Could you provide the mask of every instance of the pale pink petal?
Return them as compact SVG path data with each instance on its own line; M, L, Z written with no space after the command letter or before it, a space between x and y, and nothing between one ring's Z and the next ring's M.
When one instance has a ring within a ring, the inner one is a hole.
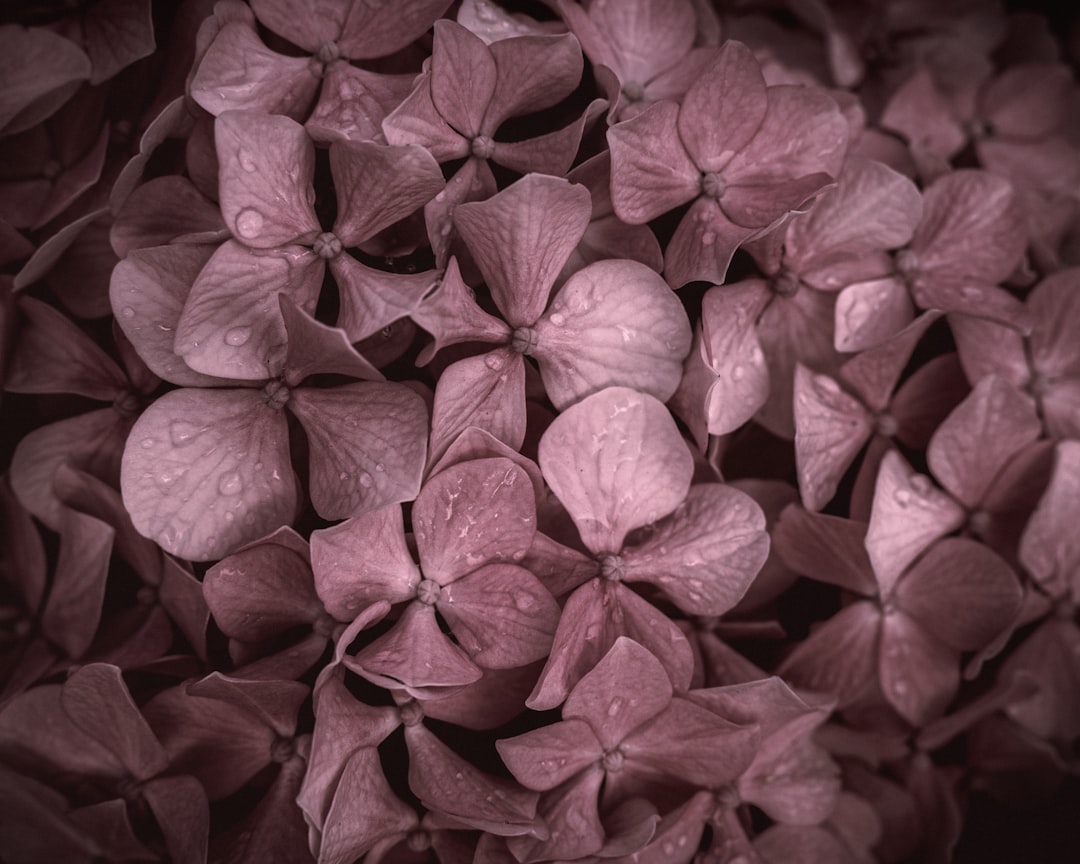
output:
M312 186L315 166L314 146L303 127L287 117L242 111L228 111L219 116L214 124L216 149L220 166L220 202L225 223L243 243L254 248L269 248L293 242L310 242L320 230L314 210L314 190Z
M765 864L857 864L864 859L856 855L842 840L823 826L790 825L779 823L773 825L754 838L753 848Z
M936 488L925 475L915 473L900 454L894 450L886 454L882 461L875 488L872 511L866 539L866 546L883 597L891 593L898 578L912 561L936 540L961 526L967 517L964 509L950 497Z
M114 268L110 285L110 298L116 321L148 367L155 373L169 382L183 386L212 386L221 382L190 369L174 351L175 329L191 286L213 251L213 246L157 246L151 249L133 251Z
M924 309L936 309L981 317L1007 325L1026 334L1032 330L1031 316L1024 304L1004 289L991 284L975 281L963 276L931 274L917 277L910 285L911 294L917 306Z
M719 284L724 282L729 264L736 249L756 234L760 226L744 227L732 222L714 199L702 196L695 201L680 222L665 251L664 260L664 275L671 286L677 289L692 281L704 281Z
M780 85L767 88L768 108L753 138L737 152L724 169L724 177L730 183L749 183L782 182L824 172L834 178L839 175L848 140L849 126L833 98L823 89L791 85Z
M1056 438L1080 438L1080 380L1063 380L1052 387L1042 398L1042 406L1047 432Z
M540 801L538 815L549 828L550 838L539 840L532 836L512 837L505 845L513 857L505 861L540 862L556 860L576 860L593 854L604 846L605 832L597 808L601 787L606 774L598 764L586 768L575 777L543 796Z
M311 535L311 556L316 590L327 611L341 621L351 620L361 608L379 600L397 603L413 597L421 577L406 544L400 505L393 505L351 518L334 527L314 531Z
M431 98L436 109L445 121L460 134L471 139L481 133L485 113L495 91L498 74L492 53L482 40L455 22L444 19L436 22L431 62Z
M728 40L721 46L717 59L689 89L683 98L678 119L678 135L697 167L704 172L717 172L725 169L735 155L751 141L765 120L768 107L765 84L759 65L750 49L740 41Z
M1055 596L1080 597L1080 536L1074 529L1080 499L1080 443L1073 441L1062 441L1057 444L1054 472L1047 488L1025 529L1021 542L1019 556L1024 568L1042 587Z
M121 468L121 492L136 529L174 555L194 560L218 559L241 545L293 521L296 507L296 482L290 462L285 417L257 390L214 391L181 389L166 394L144 411L132 430Z
M176 326L174 350L190 368L209 376L242 380L264 380L279 373L284 365L287 337L278 304L278 294L284 292L302 308L313 313L322 286L324 267L322 259L302 247L288 246L268 254L259 254L234 241L228 241L215 252L194 282Z
M577 117L566 125L551 132L514 142L495 141L491 159L500 165L520 173L534 172L562 177L568 172L576 157L585 129L603 113L607 106L605 99L598 98L591 101Z
M788 506L783 512L773 535L774 547L787 565L800 574L819 581L838 586L854 593L869 597L877 595L877 586L865 548L866 524L835 516L808 512L796 506Z
M913 150L927 153L940 160L949 160L962 149L967 139L965 132L954 112L938 88L930 71L924 69L918 71L897 88L885 106L880 122L885 129L898 132L906 138Z
M813 511L821 510L835 495L839 482L873 432L873 420L866 408L856 399L844 392L833 378L825 375L815 375L800 364L795 369L794 394L795 449L800 492L804 506Z
M1006 562L985 546L967 538L953 537L943 539L932 547L896 585L895 602L908 616L946 645L958 651L980 650L1013 624L1020 610L1023 590L1016 576Z
M329 158L338 208L333 231L345 247L356 246L422 207L444 188L445 183L437 163L428 151L416 145L392 146L360 141L337 141L330 145Z
M925 449L933 433L948 414L970 391L955 351L934 358L921 366L902 383L892 398L890 412L898 424L897 438L907 446L920 450Z
M414 503L412 519L421 566L425 577L445 586L486 564L521 560L531 544L536 528L535 505L532 486L523 470L508 459L494 458L458 463L429 478Z
M700 172L681 143L676 126L680 107L672 102L658 102L632 119L609 128L607 138L611 154L611 197L615 213L628 224L643 224L672 209L693 200L700 192Z
M525 787L537 791L547 791L570 779L581 770L601 759L605 748L594 732L591 725L582 719L567 719L512 738L501 739L495 743L500 756L515 778Z
M1017 64L1006 69L985 87L980 96L981 113L992 126L995 135L1033 139L1039 139L1057 130L1067 116L1069 102L1075 86L1070 70L1063 64L1046 62Z
M222 27L200 62L190 85L192 99L212 115L217 116L228 110L256 111L302 119L319 88L319 80L309 57L289 57L271 50L264 44L253 27L245 22L231 21Z
M684 308L661 277L649 268L632 260L600 261L576 272L559 291L548 310L532 327L537 344L526 352L537 359L548 396L558 410L608 386L627 386L665 401L673 394L681 377L682 361L690 347L691 332Z
M392 5L383 5L360 2L349 3L340 26L340 34L335 37L343 55L351 59L369 59L386 57L406 47L424 34L446 10L449 5L448 0L406 0ZM286 11L284 34L291 32L296 19L291 2L282 5ZM341 4L331 4L328 8L340 14Z
M577 40L570 34L556 35L529 35L504 39L491 43L489 50L495 62L496 73L494 91L483 118L483 133L493 135L504 121L512 117L549 108L570 95L580 81L583 65L581 50Z
M886 614L882 619L880 651L877 663L883 692L889 702L905 720L916 726L921 726L941 715L953 698L959 685L960 677L956 653L903 613Z
M779 225L784 217L793 212L805 212L811 205L818 194L825 192L834 185L831 176L822 171L811 174L777 181L754 182L754 177L748 182L733 183L727 186L720 199L721 208L729 219L737 225L758 229L771 230Z
M599 571L599 563L576 550L563 545L544 534L539 532L534 537L533 543L521 564L538 577L554 596L562 597L585 582L597 575Z
M764 516L759 506L746 494L726 485L709 483L691 487L684 504L656 528L642 544L627 549L622 557L625 581L644 581L655 585L688 615L718 616L731 609L741 598L764 563L769 548Z
M405 100L411 91L415 76L411 74L383 74L369 71L347 63L332 63L325 69L318 102L304 126L315 142L326 143L343 140L360 141L383 141L382 121Z
M527 791L513 782L482 772L456 754L421 724L406 727L405 735L409 753L409 787L426 808L459 824L505 836L546 834L542 822L535 817L539 797L535 792Z
M591 212L591 199L585 187L544 175L529 175L486 201L459 205L454 211L454 223L473 255L497 306L511 325L516 327L533 325L546 306L555 279L585 231Z
M384 381L384 375L356 350L344 330L318 322L307 310L302 309L285 294L280 292L278 299L280 312L288 339L286 357L281 377L287 385L293 386L314 375L339 375L371 381Z
M411 93L383 120L382 129L388 143L393 146L416 145L425 147L439 163L467 157L471 151L469 141L447 123L439 113L432 101L429 71L418 76Z
M306 431L310 449L310 490L313 506L323 518L338 519L414 498L419 490L427 441L427 409L423 399L413 389L397 383L365 382L324 389L298 388L292 392L288 405Z
M1080 630L1071 622L1059 617L1051 616L1011 653L1006 663L1005 672L1023 670L1033 675L1040 686L1033 696L1009 706L1006 711L1009 717L1043 739L1066 741L1073 740L1080 732L1080 723L1076 722L1080 714L1080 672L1074 659L1080 652Z
M533 663L527 666L509 669L484 669L480 680L446 695L440 693L438 698L424 703L425 716L445 721L469 730L486 731L500 727L522 714L525 709L525 701L540 670L540 663Z
M672 701L672 685L663 666L646 648L625 637L619 637L596 665L575 684L562 709L563 719L582 719L591 726L604 750L614 749L629 735L665 710Z
M882 163L860 158L846 160L835 189L822 196L809 213L792 222L784 236L785 261L801 273L823 265L830 255L841 253L851 256L900 247L911 240L922 211L921 197L914 183Z
M1033 403L1005 380L996 376L988 376L980 381L969 396L943 421L929 442L927 458L930 469L945 488L969 508L974 508L980 503L989 486L1008 460L1023 447L1040 437L1041 425Z
M1031 292L1028 303L1035 324L1030 338L1031 360L1035 370L1050 377L1080 377L1080 353L1075 338L1076 327L1080 325L1080 270L1069 268L1050 275ZM1026 381L1014 381L1019 387Z
M876 603L857 601L843 609L811 633L780 665L777 671L784 679L805 690L834 696L837 700L837 707L842 708L854 702L872 686L876 675L875 666L882 618Z
M926 331L941 315L935 313L926 313L885 341L862 352L845 363L840 370L840 378L858 394L871 411L882 412L888 406L891 395L916 346Z
M905 284L896 276L848 285L838 294L835 308L834 343L836 351L845 353L863 351L880 343L897 333L910 323L914 317L914 307Z
M404 689L415 698L429 698L441 691L473 683L481 678L482 672L469 658L439 627L433 606L414 601L408 604L397 623L386 633L373 641L353 657L344 659L344 666L385 688Z
M430 447L430 462L437 462L460 433L470 426L478 426L511 448L519 449L524 441L526 424L525 385L525 369L522 357L506 347L475 357L466 358L448 366L439 378L436 388L432 413L432 427Z
M564 410L550 425L539 443L539 464L549 485L572 517L586 546L595 553L618 553L628 532L649 524L673 511L685 499L692 473L692 458L668 411L657 399L626 388L616 387L599 392Z
M205 196L186 178L172 175L152 179L137 188L127 198L112 224L109 236L113 251L121 258L126 258L133 250L161 245L193 235L200 239L227 239L228 233L216 204Z
M393 273L374 269L363 264L348 254L341 254L331 260L330 268L339 289L340 303L337 325L344 330L351 342L359 342L373 335L414 311L423 299L438 283L437 273L430 271L414 274Z

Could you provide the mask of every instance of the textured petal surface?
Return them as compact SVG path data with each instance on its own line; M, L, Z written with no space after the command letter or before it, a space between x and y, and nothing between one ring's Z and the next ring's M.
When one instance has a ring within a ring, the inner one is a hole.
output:
M518 736L497 741L496 745L500 756L515 778L527 788L537 791L547 791L568 780L591 763L598 762L603 755L604 748L589 723L582 719L567 719Z
M1071 440L1058 443L1054 472L1050 483L1025 529L1020 548L1020 559L1027 571L1046 589L1058 597L1070 593L1074 599L1080 595L1080 537L1071 529L1080 507L1080 444Z
M267 405L259 391L215 391L182 389L166 394L143 412L132 431L121 468L121 491L135 527L175 556L196 560L219 558L247 542L293 521L296 505L296 484L289 458L287 430L284 415Z
M692 458L668 411L658 400L626 388L615 387L599 392L566 409L553 421L539 443L539 463L547 481L574 521L586 546L595 553L618 553L628 532L649 524L672 512L686 497L692 472Z
M942 714L959 686L960 676L956 654L904 613L887 615L882 619L880 652L878 664L882 689L889 703L911 724L921 726Z

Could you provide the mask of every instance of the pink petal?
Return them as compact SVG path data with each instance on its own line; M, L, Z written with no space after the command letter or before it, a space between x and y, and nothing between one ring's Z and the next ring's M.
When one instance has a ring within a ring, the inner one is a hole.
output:
M384 141L382 122L411 92L415 75L409 74L385 74L369 71L347 63L332 63L325 69L320 90L319 100L304 126L315 142L326 143L343 140L356 141Z
M313 208L314 148L303 127L288 117L241 111L228 111L219 116L214 125L216 147L220 168L220 201L225 222L240 240L251 247L266 249L294 242L309 242L321 230Z
M1080 444L1073 441L1062 441L1057 444L1054 472L1044 494L1027 524L1021 542L1019 553L1020 560L1026 570L1042 587L1055 596L1080 596L1080 538L1072 528L1078 510L1080 478Z
M339 519L414 498L419 490L427 441L427 410L423 399L412 389L397 383L365 382L326 389L298 388L292 392L289 406L307 433L310 449L310 491L313 505L322 518Z
M516 783L481 772L452 751L421 724L406 727L406 740L409 750L409 786L426 808L466 826L490 832L502 836L513 836L543 833L542 823L536 817L537 794L521 789Z
M684 96L678 119L679 137L697 166L702 172L717 172L723 170L736 154L752 140L765 118L768 105L765 84L759 65L750 49L740 42L728 40L721 47L717 59L691 87Z
M1046 136L1057 130L1066 116L1073 86L1072 76L1068 68L1061 63L1020 63L1005 70L984 88L980 98L982 113L992 125L995 135L1036 139Z
M525 787L537 791L548 791L568 780L583 769L601 759L605 748L594 732L592 726L583 719L570 719L548 725L518 736L499 740L496 744L500 756L515 778Z
M269 255L256 253L235 241L227 241L211 258L195 280L176 326L174 351L194 370L210 376L242 380L263 380L280 372L284 362L287 337L278 306L278 294L283 292L308 312L313 312L322 286L324 262L309 250L296 246L285 247Z
M551 594L528 570L512 565L494 564L484 566L445 588L436 606L458 641L481 668L502 669L520 667L545 658L549 653L561 611Z
M932 547L896 585L895 600L908 616L946 645L958 651L972 651L980 649L1013 624L1020 610L1023 591L1016 576L1006 562L985 546L967 538L944 538Z
M971 393L941 424L930 441L927 451L928 464L934 475L951 493L969 508L978 506L991 483L1011 457L1023 447L1040 437L1041 426L1032 402L1003 379L996 376L988 376L980 381Z
M330 145L330 165L336 191L338 208L333 231L346 247L356 246L422 207L444 188L445 182L435 159L424 149L415 145L392 147L372 142L337 141Z
M585 582L597 575L599 568L598 562L571 548L564 546L546 535L538 532L534 538L533 543L521 564L538 577L554 596L562 597Z
M800 364L795 369L794 399L795 443L799 486L804 506L813 511L822 509L835 495L839 481L872 434L873 428L871 415L858 400L843 392L834 379L825 375L815 375Z
M129 387L126 377L116 364L98 345L67 317L49 305L24 294L20 294L15 302L23 323L16 329L4 381L4 390L19 393L71 393L109 403Z
M500 165L520 173L532 172L562 177L568 172L576 157L585 129L602 115L607 106L606 100L598 98L588 104L582 113L566 125L551 132L515 142L495 141L492 160Z
M911 251L915 254L919 273L935 279L954 277L959 281L996 284L1005 280L1019 262L1026 244L1026 236L1012 186L1006 180L983 171L965 169L951 172L931 184L924 193L923 218L910 245Z
M608 130L607 139L611 154L611 197L615 213L627 224L643 224L672 209L693 200L700 193L700 172L681 142L676 127L680 109L674 102L658 102L630 120L615 125Z
M400 506L394 505L353 517L334 527L313 531L311 537L311 552L316 590L328 612L340 620L351 620L360 609L380 600L396 603L412 598L421 577L406 544Z
M174 555L193 560L218 559L239 546L293 520L296 506L296 488L288 451L288 437L284 415L266 403L261 391L245 390L216 391L183 389L168 393L147 408L133 427L121 468L121 492L136 529Z
M431 292L438 284L437 274L430 271L414 274L402 274L386 272L368 267L346 253L331 259L330 267L338 287L340 304L337 326L344 330L351 342L359 342L375 334L416 310L424 296Z
M576 860L592 854L603 847L605 833L597 808L601 785L605 778L605 773L598 765L586 769L576 777L541 798L538 815L549 828L550 838L541 841L529 836L512 837L506 844L515 860L528 863L558 860Z
M470 154L470 142L444 120L433 103L431 92L431 72L426 72L418 76L411 93L383 121L382 126L387 142L392 146L418 145L428 150L439 163L466 157Z
M498 76L494 58L486 45L469 31L455 22L446 19L436 22L431 64L431 98L438 112L448 124L467 138L472 138L487 130L482 128L484 115L494 93Z
M454 212L454 223L473 254L497 306L511 326L527 326L535 323L543 311L557 275L586 230L591 210L591 201L586 188L544 175L529 175L486 201L459 205Z
M213 248L205 246L165 246L144 250L135 250L115 267L110 286L110 298L118 324L151 370L169 382L183 386L212 386L221 382L190 369L174 351L175 329L191 286L209 258Z
M914 473L899 452L891 451L883 458L875 489L872 512L866 540L866 546L883 596L890 595L898 578L911 562L937 539L960 527L967 517L963 508L947 495L935 488L928 477Z
M560 290L548 311L535 324L536 346L527 352L536 357L548 396L559 410L608 386L627 386L665 401L673 394L681 377L682 361L690 347L691 329L681 304L658 274L635 261L600 261L575 273Z
M532 487L524 471L507 459L481 459L452 466L428 479L414 504L412 519L422 569L426 577L446 586L483 565L520 559L528 549L535 533L535 506Z
M29 513L19 505L7 482L0 482L0 533L5 539L5 550L2 558L5 568L5 583L10 591L18 597L27 611L34 614L39 612L45 593L47 570L44 545Z
M1076 377L1080 366L1080 355L1073 337L1076 328L1080 323L1080 305L1077 288L1077 270L1070 268L1051 275L1042 281L1030 294L1028 303L1034 323L1030 339L1031 359L1034 370L1051 377ZM1014 380L1015 385L1022 386L1026 381Z
M345 330L318 322L308 311L301 309L286 293L279 293L277 298L288 341L282 377L287 385L295 385L314 375L339 375L379 382L384 380L383 374L354 349Z
M692 281L724 282L729 264L736 249L757 233L757 227L747 228L736 224L728 218L715 200L703 196L697 199L683 217L665 251L664 273L667 280L676 289Z
M614 749L630 734L665 710L671 702L672 686L664 667L646 648L625 637L619 637L596 665L575 684L562 709L564 720L581 719L591 726L604 750ZM639 698L627 697L631 692L637 693Z
M901 133L911 144L913 148L931 154L939 159L948 160L964 147L966 136L964 130L952 109L936 85L932 74L927 70L920 70L898 87L885 107L880 121L883 127Z
M859 158L846 160L835 189L823 196L808 213L792 222L785 236L785 260L801 273L824 264L830 255L855 256L898 247L910 242L922 212L922 200L917 188L912 181L880 162Z
M873 684L875 677L875 667L882 616L876 604L868 601L857 601L843 609L817 628L780 664L777 673L799 688L817 693L828 694L836 698L838 709L857 701Z
M19 440L11 457L10 476L11 487L22 506L49 527L56 530L62 515L62 506L53 489L53 477L59 465L65 462L111 484L115 484L119 475L124 442L131 427L131 419L110 407L50 423L32 430Z
M840 378L852 388L872 411L881 412L887 408L892 393L917 344L927 330L941 315L934 313L926 313L881 343L865 350L845 363L840 370Z
M899 424L897 438L907 446L919 449L925 449L933 433L948 414L970 391L962 369L955 353L949 353L935 358L922 365L903 382L892 397L890 412Z
M417 824L416 812L397 798L386 779L375 747L364 747L352 754L345 765L322 830L318 851L319 860L331 864L349 864L367 852L383 838L405 833Z
M468 427L453 441L437 464L429 465L428 476L432 476L455 464L493 457L507 458L527 474L532 485L535 498L539 502L546 500L546 487L538 466L532 460L501 442L488 432L477 427Z
M839 175L848 140L848 124L836 103L826 91L815 88L791 85L780 85L767 88L768 107L753 138L736 152L724 169L724 177L730 183L777 183L822 173L834 178Z
M170 175L152 179L135 189L125 201L122 209L117 215L110 229L110 242L114 252L123 259L133 250L163 245L188 235L213 236L225 239L228 235L217 205L206 197L187 179L179 176Z
M171 859L178 864L198 864L205 860L210 828L210 814L206 793L197 779L190 776L167 776L152 779L141 787L141 791L161 830Z
M481 680L446 695L440 693L438 698L424 703L425 716L451 723L470 730L485 731L500 727L522 714L525 708L525 700L534 683L539 670L539 664L534 663L524 667L501 670L484 669Z
M938 309L948 312L957 312L981 317L1005 324L1027 334L1031 329L1031 316L1022 303L1005 290L994 285L973 281L962 276L932 275L918 277L910 286L912 296L917 306L926 309Z
M370 5L365 3L351 3L341 25L341 33L336 38L343 55L351 59L370 59L388 56L404 48L423 35L446 10L449 4L447 0L406 0L391 7ZM284 3L286 34L290 33L296 20L292 4Z
M384 688L403 689L416 699L436 698L440 692L470 684L480 679L483 673L469 658L439 627L433 606L414 601L408 604L397 623L386 633L373 641L352 658L346 658L344 664L351 670Z
M904 613L884 615L882 621L880 651L878 665L881 682L886 698L902 717L915 726L921 726L941 715L954 696L959 685L959 671L956 654Z
M217 116L229 110L252 111L301 119L319 88L319 79L312 69L311 58L285 56L267 48L250 24L231 20L222 27L199 64L190 85L192 99L212 115Z
M691 487L684 504L653 530L644 542L625 551L622 555L625 581L644 581L655 585L684 612L691 615L718 616L735 606L763 565L769 549L764 516L759 506L746 494L726 485L709 483Z
M43 27L26 27L7 25L0 32L0 56L4 57L2 71L5 84L3 97L0 101L0 130L9 135L28 129L50 116L74 91L80 82L90 77L92 70L90 59L75 43Z
M544 710L558 706L578 681L595 666L620 636L627 636L655 656L664 668L668 678L679 690L688 687L693 669L693 657L687 639L671 621L627 587L596 578L586 583L571 594L564 607L548 662L526 704L534 710Z
M523 360L508 348L500 348L483 355L460 360L446 368L437 383L432 414L432 430L430 448L430 462L435 463L462 431L471 425L482 428L504 444L515 449L520 448L524 439L526 422L525 399L525 372Z
M504 39L491 43L489 50L495 62L494 92L483 118L483 132L491 136L505 120L523 114L542 110L557 104L572 93L580 81L583 67L582 53L578 42L571 34L556 35L529 35Z
M112 752L132 776L140 780L146 780L165 770L167 763L166 754L140 713L125 684L117 667L106 664L92 663L81 667L68 678L63 687L61 700L65 711L84 731Z
M831 176L822 171L781 181L748 182L729 185L720 199L721 207L728 218L737 225L759 229L771 229L777 226L783 218L794 211L805 212L813 202L816 195L827 191L834 185Z
M626 388L612 387L588 397L563 411L550 425L539 443L539 464L549 485L572 517L586 546L595 553L618 553L628 532L649 524L672 512L685 499L692 473L692 458L668 411L654 398Z
M787 565L801 575L868 597L877 595L877 586L865 547L866 524L835 516L809 512L796 506L789 506L784 510L773 534L774 547Z
M1067 741L1077 737L1080 701L1078 683L1080 678L1074 658L1080 653L1080 630L1071 622L1052 615L1010 654L1004 671L1024 670L1033 675L1038 683L1038 691L1031 697L1009 706L1006 712L1010 718L1043 739Z
M44 636L61 648L72 658L79 658L89 649L100 623L110 565L110 557L115 533L111 526L91 516L64 508L61 512L58 528L61 537L60 548L49 597L41 614L41 629Z

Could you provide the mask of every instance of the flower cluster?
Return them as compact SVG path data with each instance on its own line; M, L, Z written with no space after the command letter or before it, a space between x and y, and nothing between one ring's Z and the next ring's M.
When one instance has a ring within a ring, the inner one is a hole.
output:
M1080 21L989 2L794 0L315 1L311 0L83 0L16 4L0 23L0 441L0 856L5 861L346 864L900 864L941 861L1074 861L1080 847L1075 819L1052 818L1080 801L1080 47Z

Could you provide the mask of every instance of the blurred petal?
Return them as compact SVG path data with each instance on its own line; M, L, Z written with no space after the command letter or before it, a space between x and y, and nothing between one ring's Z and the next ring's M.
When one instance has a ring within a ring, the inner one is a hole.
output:
M882 620L881 633L881 645L878 665L882 688L887 700L907 721L916 726L921 726L941 715L956 693L960 677L956 654L904 613L885 614Z
M1057 444L1055 467L1050 483L1027 524L1021 541L1019 557L1026 570L1045 590L1057 597L1071 595L1074 599L1080 597L1080 536L1073 530L1080 508L1080 442L1062 441Z
M800 574L824 583L835 585L866 597L873 597L877 592L877 587L865 548L866 524L835 516L809 512L796 506L788 506L783 512L773 535L774 545L786 564Z

